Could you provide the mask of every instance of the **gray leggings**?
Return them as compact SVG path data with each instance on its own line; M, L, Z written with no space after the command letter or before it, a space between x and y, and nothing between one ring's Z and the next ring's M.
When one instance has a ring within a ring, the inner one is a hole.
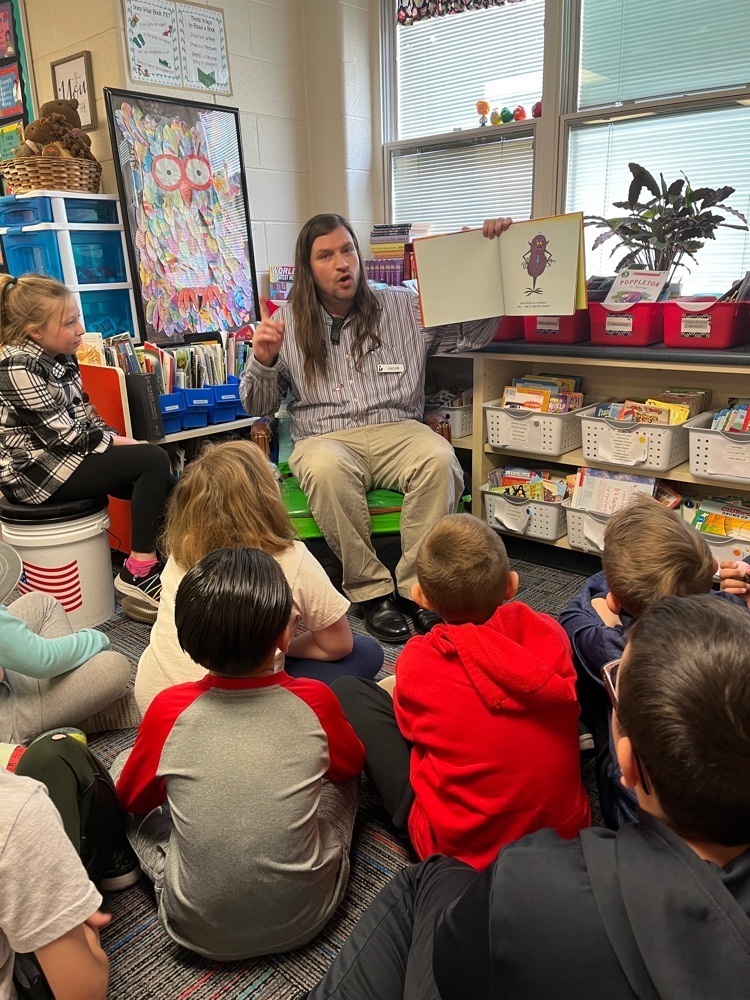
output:
M130 664L123 654L109 650L98 653L77 668L54 678L40 679L25 676L15 671L6 671L0 686L0 742L25 743L46 730L64 726L72 726L103 710L123 695L130 678ZM33 592L23 596L9 605L9 611L22 620L38 635L47 638L69 635L73 632L65 611L56 599L47 594Z

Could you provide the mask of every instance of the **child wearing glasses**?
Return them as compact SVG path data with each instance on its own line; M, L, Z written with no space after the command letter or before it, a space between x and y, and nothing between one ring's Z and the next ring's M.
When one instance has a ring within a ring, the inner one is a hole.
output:
M614 741L624 781L638 799L638 821L614 832L601 827L585 829L574 840L565 840L546 829L506 847L488 869L480 874L452 859L434 857L400 872L371 903L321 983L306 996L307 1000L404 1000L512 997L527 1000L572 1000L600 995L608 1000L675 998L746 999L750 980L750 795L747 788L750 757L750 617L738 606L703 595L666 599L647 609L631 627L620 667L609 672L614 684Z
M621 657L631 623L647 609L666 596L684 596L710 593L717 565L704 538L676 513L650 497L639 495L609 519L604 531L603 571L591 577L562 613L559 620L571 640L578 674L578 689L584 717L590 726L599 752L597 769L602 810L605 820L613 827L635 819L637 805L633 793L622 785L610 725L609 705L602 676L603 666Z

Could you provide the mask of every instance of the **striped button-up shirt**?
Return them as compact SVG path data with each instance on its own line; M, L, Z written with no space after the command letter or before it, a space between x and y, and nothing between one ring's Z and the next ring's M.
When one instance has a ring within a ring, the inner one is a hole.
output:
M438 352L454 352L478 349L490 342L497 328L498 318L426 329L421 326L418 298L405 289L375 291L381 306L379 333L381 346L371 351L357 364L351 350L353 314L344 319L338 343L331 343L332 318L321 307L328 364L326 375L310 385L303 377L304 358L296 340L291 305L284 306L273 317L284 321L285 331L280 353L273 367L266 367L251 356L242 377L241 397L247 412L260 416L276 413L289 388L294 401L289 405L292 437L295 441L335 431L411 419L422 421L424 406L424 381L427 356Z
M71 356L51 357L30 339L22 345L0 347L0 490L14 502L35 504L47 501L72 474L88 454L105 452L110 446L113 433L90 405L83 390L77 360Z

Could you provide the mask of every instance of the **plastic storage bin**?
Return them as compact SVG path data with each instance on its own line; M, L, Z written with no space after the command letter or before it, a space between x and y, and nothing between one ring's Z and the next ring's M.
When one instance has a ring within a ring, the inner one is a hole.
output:
M185 409L182 419L183 429L192 429L207 426L209 419L209 411L213 401L211 387L205 387L201 389L182 389L178 390L183 397Z
M701 536L707 543L718 564L724 561L748 561L750 557L750 540L712 535L701 531Z
M123 283L127 281L127 274L124 258L121 235L119 231L93 231L72 230L69 234L72 250L73 262L78 284L99 284L119 282Z
M577 411L565 414L542 413L535 411L519 409L505 409L500 406L501 399L484 403L488 442L493 447L506 449L511 453L529 453L548 456L558 456L581 446L581 423L577 416Z
M696 349L725 349L736 346L750 339L750 332L745 322L747 307L739 303L717 302L711 298L702 303L696 300L686 301L669 301L664 304L664 345L671 348Z
M587 310L578 310L571 316L528 316L523 318L525 341L533 343L547 343L570 344L590 339L590 331L589 312Z
M566 534L566 518L565 511L561 503L554 503L510 497L492 491L487 484L480 488L484 495L485 507L485 519L490 527L527 537L554 541Z
M500 319L497 329L493 338L493 342L502 342L522 339L524 335L524 321L523 317L505 316Z
M572 549L599 555L604 549L603 537L606 524L611 515L596 513L570 507L570 500L565 500L562 505L564 509L567 522L568 543Z
M582 427L582 446L584 458L589 461L621 466L645 472L665 472L686 461L689 453L688 431L685 424L672 426L615 420L605 417L594 417L595 407L589 406L576 412Z
M115 225L120 223L117 201L79 198L65 198L64 201L66 218L68 223L94 226L99 225Z
M118 333L128 332L132 337L135 333L129 291L125 289L108 291L80 291L81 308L85 330L89 332L100 332L105 338Z
M14 228L52 222L53 216L50 198L38 196L21 199L11 195L0 197L0 228Z
M185 402L182 393L178 391L168 394L163 394L159 396L159 403L162 416L163 431L165 435L178 432L183 429L183 420L185 412Z
M239 393L240 378L236 376L230 375L228 377L228 384L237 387L238 391L237 400L235 408L235 419L245 419L251 415L247 413L241 401Z
M710 429L714 413L702 413L687 421L684 426L687 430L689 441L689 455L690 471L692 475L706 480L717 479L748 485L750 481L750 432L728 432Z
M63 282L64 276L58 246L57 231L48 229L34 232L9 232L2 237L6 265L9 273L17 276L30 273L34 273L51 277Z
M613 311L606 309L602 303L590 302L589 307L591 330L591 343L600 346L618 345L642 347L661 341L663 337L663 303L638 303L623 311Z
M235 420L237 407L240 402L239 395L239 383L229 383L210 387L212 401L209 411L209 422L213 424L229 422Z
M469 404L464 406L454 407L447 407L434 411L446 419L450 422L452 436L454 439L466 437L472 435L473 425L473 405Z

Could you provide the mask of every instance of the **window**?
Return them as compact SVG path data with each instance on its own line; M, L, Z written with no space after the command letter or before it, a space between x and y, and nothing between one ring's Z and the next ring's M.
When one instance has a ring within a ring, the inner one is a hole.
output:
M657 178L662 172L669 183L685 173L694 187L732 185L736 190L727 203L750 217L750 76L746 51L750 50L750 20L747 16L747 0L723 0L712 9L701 0L580 0L579 63L573 89L576 105L563 119L566 131L567 168L564 209L611 217L621 213L611 202L625 200L631 177L627 162L639 162ZM719 229L715 241L707 241L693 262L675 272L685 294L723 292L750 267L749 233ZM613 274L618 255L611 256L612 240L593 253L589 248L601 230L586 230L588 274ZM714 15L720 11L720 29Z
M392 221L432 223L439 232L477 224L500 211L522 218L531 214L535 122L531 117L531 107L541 98L544 33L544 0L525 0L521 3L421 21L409 27L391 27L395 59L393 117L387 128L393 141L386 145L386 169L389 193L387 210ZM524 107L529 118L523 122L480 128L475 104L484 98L493 109Z

